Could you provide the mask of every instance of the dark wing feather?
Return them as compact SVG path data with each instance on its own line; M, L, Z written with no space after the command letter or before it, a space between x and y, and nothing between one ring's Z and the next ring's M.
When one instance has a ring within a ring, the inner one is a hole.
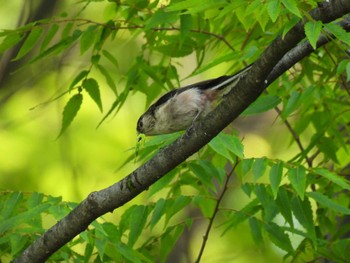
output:
M226 80L235 76L239 77L241 73L246 71L251 68L252 64L248 66L239 71L234 74L229 76L225 75L221 76L217 78L207 80L199 82L183 87L172 90L165 94L161 97L153 104L152 104L148 110L149 111L154 112L158 107L166 102L170 99L177 94L192 88L197 88L201 90L204 90L209 89L218 85ZM221 87L218 89L222 89L226 87L229 83L228 84Z

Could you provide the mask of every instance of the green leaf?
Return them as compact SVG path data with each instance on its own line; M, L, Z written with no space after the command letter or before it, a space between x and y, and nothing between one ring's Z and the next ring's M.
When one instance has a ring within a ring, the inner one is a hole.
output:
M328 170L320 168L316 168L318 169L314 169L314 172L319 175L338 185L347 190L350 190L350 184L348 180L344 177L338 175Z
M308 234L308 236L312 241L315 246L316 244L316 238L315 225L314 223L312 210L310 202L308 198L305 198L302 202L298 197L294 197L292 200L291 205L292 203L293 212L296 218L299 222L306 230Z
M146 206L140 205L136 205L138 206L134 206L131 215L129 219L130 229L130 231L128 241L128 246L132 247L140 236L146 224L147 219L148 215L148 209Z
M307 192L308 197L309 196L318 202L320 206L326 207L330 209L340 213L350 215L350 209L337 203L328 197L319 192Z
M232 216L229 221L229 224L225 229L222 234L223 235L229 230L232 228L234 228L239 224L251 217L259 211L261 210L261 206L258 199L254 199L246 205L241 210L234 212L236 213L231 214Z
M51 204L47 203L44 203L22 213L17 214L14 216L4 220L0 220L0 233L4 233L4 232L17 226L21 224L25 224L27 222L40 215L41 212L46 211L50 208Z
M260 221L257 220L256 217L250 217L249 220L249 224L253 238L254 242L259 245L263 243L263 237L261 231L261 225Z
M85 53L94 43L96 39L96 30L94 30L98 27L95 25L94 26L90 26L87 30L83 32L80 41L80 53L81 55Z
M271 168L269 176L272 190L274 198L278 197L277 196L278 191L280 183L281 183L283 171L283 164L282 162L278 162L278 163L273 165Z
M290 96L285 106L281 115L283 119L285 119L291 115L299 106L300 103L299 102L301 97L301 93L296 91L292 91Z
M149 30L153 28L155 28L161 25L166 25L171 24L177 21L178 17L178 14L174 12L165 12L164 9L160 8L148 19L145 28L145 30Z
M315 49L317 48L316 44L321 33L322 28L322 24L323 25L321 21L308 21L304 26L306 36L310 43L314 50Z
M19 32L13 31L15 32L10 32L4 39L0 45L0 54L1 54L8 49L13 47L18 43L24 38L24 34Z
M49 56L52 55L56 55L60 53L65 50L67 50L69 46L70 46L78 39L81 34L81 31L77 30L72 34L74 35L67 37L63 39L59 42L42 52L37 56L32 59L29 63L33 63L39 60Z
M39 40L43 32L43 29L40 27L34 27L31 31L22 45L21 48L14 59L13 59L14 61L18 60L24 56L30 51L31 51Z
M213 139L209 144L210 147L216 152L228 159L232 162L234 162L234 158L232 156L229 152L233 153L235 155L240 158L244 158L244 147L241 141L237 136L221 133Z
M302 166L298 166L297 168L293 168L288 171L288 177L293 187L301 199L304 200L304 196L306 187L306 171L304 167Z
M82 84L83 88L87 91L91 98L94 100L101 112L103 111L101 98L100 95L99 86L96 80L91 78L87 79L85 79Z
M191 197L182 195L177 197L168 209L167 211L166 218L166 224L168 223L172 216L179 212L180 211L191 202Z
M348 62L346 66L346 70L347 82L349 82L350 80L350 63Z
M173 248L176 242L182 233L184 229L184 225L179 224L179 225L172 226L168 227L165 233L161 236L160 245L160 262L166 262L168 255Z
M297 5L297 2L294 0L281 0L281 1L283 4L287 9L288 10L292 13L296 15L297 17L301 18L301 15Z
M273 23L274 22L275 22L280 14L281 10L280 0L271 0L269 2L268 0L267 10L270 17Z
M213 212L215 208L216 204L217 201L209 198L207 196L197 195L193 198L193 203L198 207L199 207L201 211L204 218L210 218L212 215L213 217Z
M270 223L264 225L265 230L268 232L271 240L276 246L283 250L287 252L292 252L293 250L289 236L287 235L281 227L276 224L272 222L268 222Z
M56 24L53 24L47 32L43 40L40 48L40 52L46 49L46 48L51 41L53 39L57 32L59 28L60 27Z
M111 53L106 50L102 50L102 54L116 67L116 69L120 70L119 69L119 64L116 58Z
M246 109L242 114L245 115L252 115L257 114L268 111L268 110L272 109L278 105L281 101L281 100L278 96L274 95L263 95L265 96L261 96Z
M73 95L67 103L63 111L62 126L59 134L58 136L59 138L68 127L71 123L79 110L82 103L83 98L82 94L78 93L78 94Z
M80 72L74 79L71 84L69 88L69 91L71 91L75 86L77 84L84 78L88 75L90 71L86 70L84 70Z
M324 27L337 38L341 41L347 44L348 45L350 45L350 33L344 30L340 25L333 23L327 23L329 24L325 24Z
M165 213L166 205L166 200L162 198L158 200L153 210L153 211L150 223L151 228L152 228L158 223L161 218Z
M270 221L277 215L278 211L278 209L276 203L272 197L268 187L262 184L256 184L255 187L255 194L261 203L264 209L263 211L264 211L263 217L265 221Z
M276 203L280 212L292 229L294 229L294 225L292 212L291 201L291 193L285 188L287 187L280 187L279 191L277 196Z
M267 159L265 158L256 158L252 167L252 171L255 183L261 176L263 176L266 170L267 166Z
M108 85L117 97L118 95L118 93L117 88L113 79L109 73L108 70L105 69L102 65L98 64L96 64L96 66L99 70L104 76Z

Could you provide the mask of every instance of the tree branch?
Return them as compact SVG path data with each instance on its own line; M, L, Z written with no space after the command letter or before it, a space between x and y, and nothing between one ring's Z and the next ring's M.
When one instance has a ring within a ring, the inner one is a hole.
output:
M236 87L231 91L217 108L203 121L195 121L191 134L183 135L170 145L160 151L150 160L119 182L105 189L92 193L84 200L69 214L52 227L25 250L14 262L41 262L45 260L57 250L87 228L90 223L98 217L123 205L148 188L155 182L204 146L220 132L253 102L257 99L267 86L270 73L275 66L287 52L297 45L304 37L303 22L300 22L287 33L284 38L277 37L256 62L253 66L249 75L239 81ZM320 3L319 7L310 12L313 19L329 22L350 12L350 0L335 0Z

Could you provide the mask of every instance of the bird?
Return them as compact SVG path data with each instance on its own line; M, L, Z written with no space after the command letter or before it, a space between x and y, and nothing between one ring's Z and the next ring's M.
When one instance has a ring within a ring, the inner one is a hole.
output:
M138 134L143 134L147 136L151 136L172 133L187 129L191 127L196 119L203 118L216 107L221 98L231 90L236 85L240 78L246 75L250 69L252 65L250 65L232 75L224 75L217 78L206 80L183 87L172 90L162 96L148 108L146 112L141 115L137 122L137 127L136 127Z

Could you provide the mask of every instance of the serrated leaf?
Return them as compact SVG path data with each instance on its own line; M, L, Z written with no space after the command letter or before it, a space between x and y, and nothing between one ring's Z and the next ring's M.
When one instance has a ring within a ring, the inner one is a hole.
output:
M252 167L252 171L255 183L261 176L263 176L266 170L267 166L267 159L265 158L258 158L257 160L256 158Z
M73 95L67 103L63 110L62 121L61 129L59 134L58 137L58 139L69 126L75 117L81 106L83 98L82 94L78 93L78 94Z
M45 50L48 45L54 37L56 34L59 28L60 27L56 24L53 24L47 32L42 42L40 49L40 51Z
M85 79L82 84L82 87L87 91L91 98L92 98L99 108L101 112L103 111L101 98L100 95L99 86L96 80L91 78L87 79Z
M96 39L96 33L95 28L96 30L97 26L90 26L87 30L83 32L81 37L80 40L80 53L81 55L85 53L94 43Z
M311 205L308 198L305 198L302 202L298 197L294 197L291 202L293 210L293 213L299 222L306 230L308 234L308 237L312 240L314 245L316 245L316 238L315 225L313 219L313 215Z
M246 109L242 114L245 115L252 115L257 114L268 111L268 110L272 109L278 105L281 101L281 100L278 96L274 95L264 95L266 96L261 96Z
M44 30L40 27L34 27L29 34L25 40L16 56L13 60L15 61L18 60L24 56L30 51L31 51L39 40L42 35L43 31Z
M223 235L229 230L232 228L234 228L240 223L241 223L249 218L259 211L261 210L261 205L259 204L259 200L256 198L250 202L243 208L240 210L233 213L232 217L229 222L229 224L225 229L222 234Z
M261 225L260 221L257 220L256 217L250 217L249 220L249 224L253 238L254 242L257 244L261 244L263 243L263 239L261 231Z
M278 209L276 204L269 190L268 186L266 186L262 184L256 184L255 187L255 194L261 203L264 209L264 214L263 212L264 220L266 221L270 221L275 217L278 212Z
M280 0L271 0L268 2L267 9L268 13L273 23L274 22L275 22L280 14L281 10Z
M322 28L322 24L323 25L321 21L308 21L304 26L304 28L306 36L310 43L313 48L314 49L318 48L316 44L321 33Z
M325 24L324 27L337 38L342 41L348 45L350 45L350 33L344 30L340 25L333 23L327 23L329 24Z
M265 230L268 232L271 240L276 246L287 252L292 252L293 250L289 236L287 235L281 227L276 224L272 222L269 223L264 225Z
M283 171L283 164L282 162L278 162L278 163L273 165L271 168L269 175L271 186L274 198L278 197L277 196L278 191L280 183L281 183Z
M74 87L76 85L85 77L89 74L90 71L86 70L84 70L80 72L74 79L71 84L69 88L69 91L71 91Z
M209 142L209 146L216 152L228 159L232 162L234 162L234 159L230 153L230 152L240 158L244 158L244 147L242 143L238 137L231 135L220 133L219 135L215 137L212 141Z
M304 196L306 187L306 171L304 167L302 166L298 166L297 168L293 168L288 171L288 177L293 187L297 193L299 197L303 200L304 200Z
M337 203L328 197L319 192L307 192L307 195L314 199L315 200L320 204L320 206L326 207L334 211L344 214L350 215L350 209Z
M276 203L280 212L284 218L288 223L292 229L294 229L294 225L292 212L291 201L291 194L287 191L285 187L280 187L279 191L277 196Z
M297 2L294 0L281 0L281 1L283 4L287 9L288 10L292 13L296 15L297 17L301 18L301 15L297 5Z
M24 35L23 33L17 32L10 32L4 39L0 45L0 54L1 54L8 49L13 47L23 39Z

